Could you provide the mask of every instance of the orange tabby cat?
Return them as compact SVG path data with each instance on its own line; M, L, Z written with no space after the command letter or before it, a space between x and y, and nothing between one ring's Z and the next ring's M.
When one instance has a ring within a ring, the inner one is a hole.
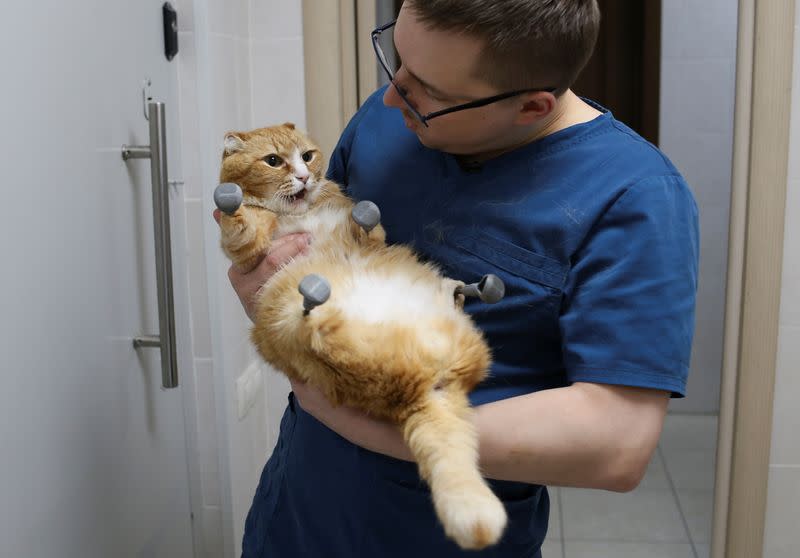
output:
M430 487L436 511L448 535L463 548L477 549L497 543L506 525L505 509L478 472L477 440L467 395L487 374L491 355L482 335L462 309L463 296L455 294L463 284L443 277L434 266L420 263L408 246L386 246L380 224L368 232L351 218L353 203L336 184L325 179L322 153L308 138L289 123L242 133L230 133L225 136L220 183L237 183L243 192L243 205L220 218L222 248L239 270L250 270L276 236L302 231L310 232L313 240L307 255L297 257L272 276L261 290L251 339L265 360L291 378L317 386L334 404L348 405L399 425L424 479ZM319 305L304 306L304 296L297 290L302 279L312 274L326 278L330 297Z

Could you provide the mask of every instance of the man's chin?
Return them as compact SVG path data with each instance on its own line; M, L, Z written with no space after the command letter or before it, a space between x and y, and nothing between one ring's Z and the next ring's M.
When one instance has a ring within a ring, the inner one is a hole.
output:
M424 131L418 130L413 131L417 137L422 145L430 149L438 150L442 151L446 151L446 146L441 142L427 136Z
M416 134L419 140L422 145L429 149L435 150L454 155L463 155L468 154L469 150L443 142L434 140L419 133Z
M428 129L421 124L418 126L407 126L415 134L422 145L429 149L440 151L454 155L467 155L474 152L474 148L472 148L443 141L441 139L432 137L427 133Z

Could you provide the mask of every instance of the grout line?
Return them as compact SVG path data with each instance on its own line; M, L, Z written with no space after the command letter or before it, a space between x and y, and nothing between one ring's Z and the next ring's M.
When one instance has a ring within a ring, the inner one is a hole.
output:
M255 114L255 92L254 87L255 77L253 58L253 50L256 39L254 35L253 23L254 19L252 16L253 8L252 0L248 4L249 15L248 20L247 57L248 57L247 64L248 80L249 84L248 99L249 112L248 117L248 126L254 126Z
M662 540L642 539L620 538L577 537L568 539L572 543L587 543L610 544L634 545L651 546L689 546L692 544L685 540ZM551 539L549 542L553 543L557 541ZM707 545L710 543L699 543Z
M683 510L680 501L674 481L667 466L666 460L660 444L657 447L657 451L662 463L665 473L667 479L674 497L683 524L691 547L694 558L699 558L698 552L690 530Z
M564 514L562 496L562 489L558 488L557 491L557 497L559 512L559 528L560 532L561 552L561 558L566 558L565 531L564 518Z

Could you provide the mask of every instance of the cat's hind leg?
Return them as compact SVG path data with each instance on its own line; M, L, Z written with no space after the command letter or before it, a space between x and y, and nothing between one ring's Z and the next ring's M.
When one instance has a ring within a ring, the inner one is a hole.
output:
M489 274L482 277L482 279L477 283L461 286L456 288L456 296L460 295L466 297L477 297L486 303L493 304L502 300L505 295L505 286L502 280L494 274Z
M467 387L479 382L488 364L488 356L476 338L470 343L456 337L436 335L434 327L423 336L412 330L387 324L377 325L350 318L330 301L305 314L302 322L307 332L310 350L328 366L325 379L330 382L330 390L326 393L333 402L358 406L372 415L397 421L402 427L403 435L419 466L420 474L430 486L435 509L447 535L464 549L480 549L496 543L503 533L507 520L505 509L481 475L478 466L477 436L471 421L472 412L466 394ZM462 348L457 359L446 356L450 345ZM445 372L437 372L437 364L446 368ZM441 387L435 389L439 379Z
M466 395L455 390L447 388L433 391L412 415L408 417L403 426L403 435L418 463L421 475L430 486L435 508L447 535L456 541L463 549L481 549L498 542L505 528L507 517L504 507L482 477L478 468L477 436L471 421L471 412Z
M298 290L302 294L303 298L304 316L307 316L312 309L326 302L330 296L331 291L329 282L325 278L315 274L309 274L301 280Z

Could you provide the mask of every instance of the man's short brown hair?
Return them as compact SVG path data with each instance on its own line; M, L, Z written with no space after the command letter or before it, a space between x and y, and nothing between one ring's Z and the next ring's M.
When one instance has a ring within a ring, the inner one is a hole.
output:
M418 19L430 29L464 33L482 40L485 48L474 74L501 90L553 87L562 92L572 86L593 52L599 30L600 16L597 0L406 0L406 4Z

